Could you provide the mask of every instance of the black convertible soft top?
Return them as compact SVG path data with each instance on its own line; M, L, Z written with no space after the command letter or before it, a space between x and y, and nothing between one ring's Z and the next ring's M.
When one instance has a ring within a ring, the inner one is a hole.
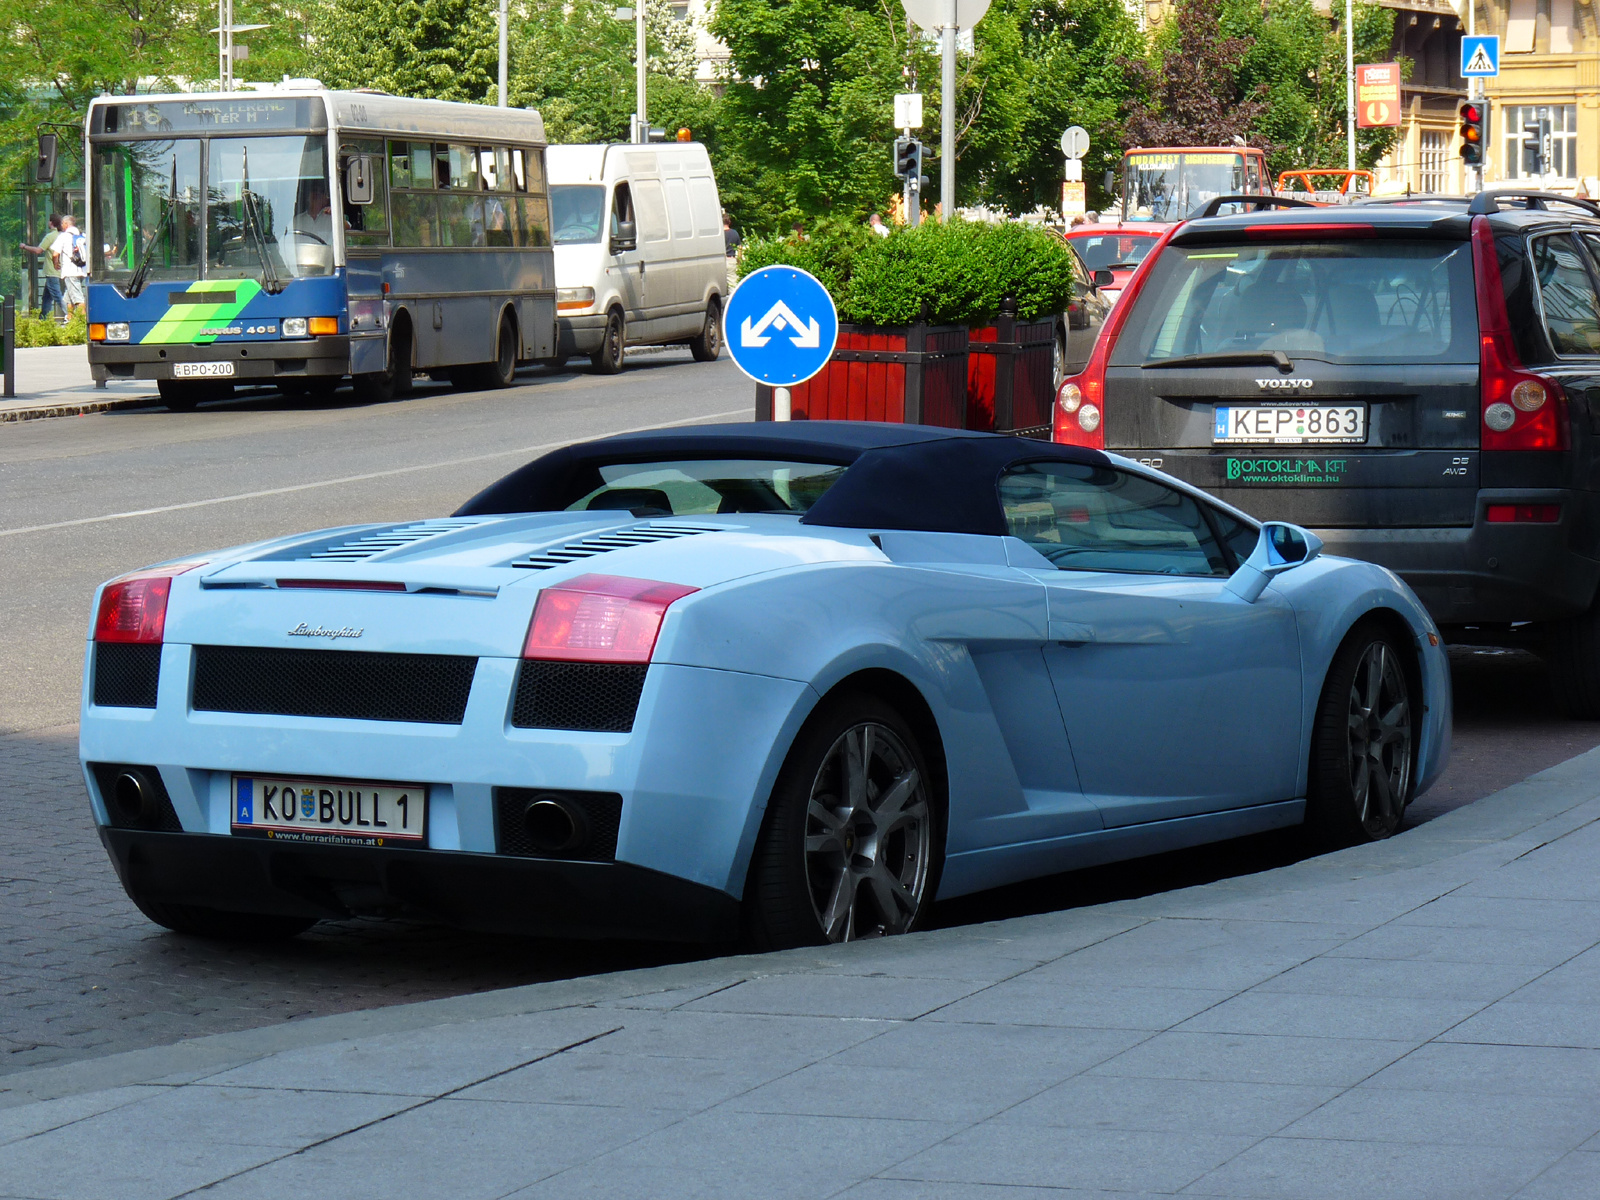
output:
M621 435L564 447L515 470L463 504L454 516L560 511L600 485L599 467L607 464L692 459L772 459L842 465L849 468L801 519L805 525L1002 535L1008 532L995 486L1002 471L1018 462L1054 460L1104 466L1109 460L1099 451L1026 439L923 426L865 422L803 421L700 425Z

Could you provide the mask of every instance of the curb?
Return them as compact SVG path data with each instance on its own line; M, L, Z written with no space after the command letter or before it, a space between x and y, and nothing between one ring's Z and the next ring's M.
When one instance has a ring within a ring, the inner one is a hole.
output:
M118 396L95 400L62 402L10 409L0 408L0 423L17 422L49 418L87 415L125 408L146 407L161 404L157 396Z
M1109 924L1129 928L1164 919L1182 919L1207 910L1245 914L1251 904L1277 896L1397 874L1454 859L1462 883L1600 819L1591 804L1600 798L1600 748L1596 748L1388 841L1351 848L1258 873L1139 898L843 945L742 955L621 971L285 1022L0 1075L0 1109L138 1084L187 1082L281 1052L497 1018L633 1001L631 1007L668 1006L754 978L853 968L852 974L873 974L872 967L922 947L939 944L958 957L965 947L1046 940L1070 949L1083 944L1073 929L1092 925L1098 937Z

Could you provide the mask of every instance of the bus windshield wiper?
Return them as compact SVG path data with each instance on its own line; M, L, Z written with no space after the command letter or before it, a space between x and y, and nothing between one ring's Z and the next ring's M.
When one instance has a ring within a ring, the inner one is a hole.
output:
M176 156L174 156L171 182L169 196L164 203L161 215L153 230L144 250L137 268L127 287L125 294L128 298L136 298L144 287L149 269L153 252L163 230L167 229L168 223L175 211L177 200L176 177Z
M1230 366L1273 365L1286 374L1294 370L1293 361L1281 350L1240 351L1197 354L1164 359L1149 360L1142 364L1143 369L1165 369L1189 366Z
M262 268L264 289L270 294L280 294L284 287L275 270L266 249L256 194L250 189L248 175L248 149L243 149L241 195L241 207L244 224L255 248Z

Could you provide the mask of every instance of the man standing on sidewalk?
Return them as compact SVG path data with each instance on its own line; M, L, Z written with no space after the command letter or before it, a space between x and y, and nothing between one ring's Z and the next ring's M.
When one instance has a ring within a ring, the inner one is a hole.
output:
M61 215L61 232L53 246L60 272L63 292L69 316L75 311L86 311L86 284L88 273L88 251L87 240L77 227L74 217L68 212Z
M62 299L62 287L60 273L53 256L53 245L59 236L61 228L61 217L53 212L48 219L48 231L37 247L24 242L18 244L25 253L42 258L41 271L43 290L40 305L40 318L49 318L59 312L64 320L66 314Z

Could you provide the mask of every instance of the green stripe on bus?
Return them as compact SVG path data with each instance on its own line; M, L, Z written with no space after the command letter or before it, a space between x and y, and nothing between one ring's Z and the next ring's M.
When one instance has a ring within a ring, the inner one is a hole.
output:
M227 326L261 290L260 282L242 279L238 280L204 280L190 285L181 293L188 296L202 296L208 293L232 293L232 302L211 304L193 303L171 306L151 330L140 340L141 344L209 344L216 340L216 334L202 335L203 330Z

